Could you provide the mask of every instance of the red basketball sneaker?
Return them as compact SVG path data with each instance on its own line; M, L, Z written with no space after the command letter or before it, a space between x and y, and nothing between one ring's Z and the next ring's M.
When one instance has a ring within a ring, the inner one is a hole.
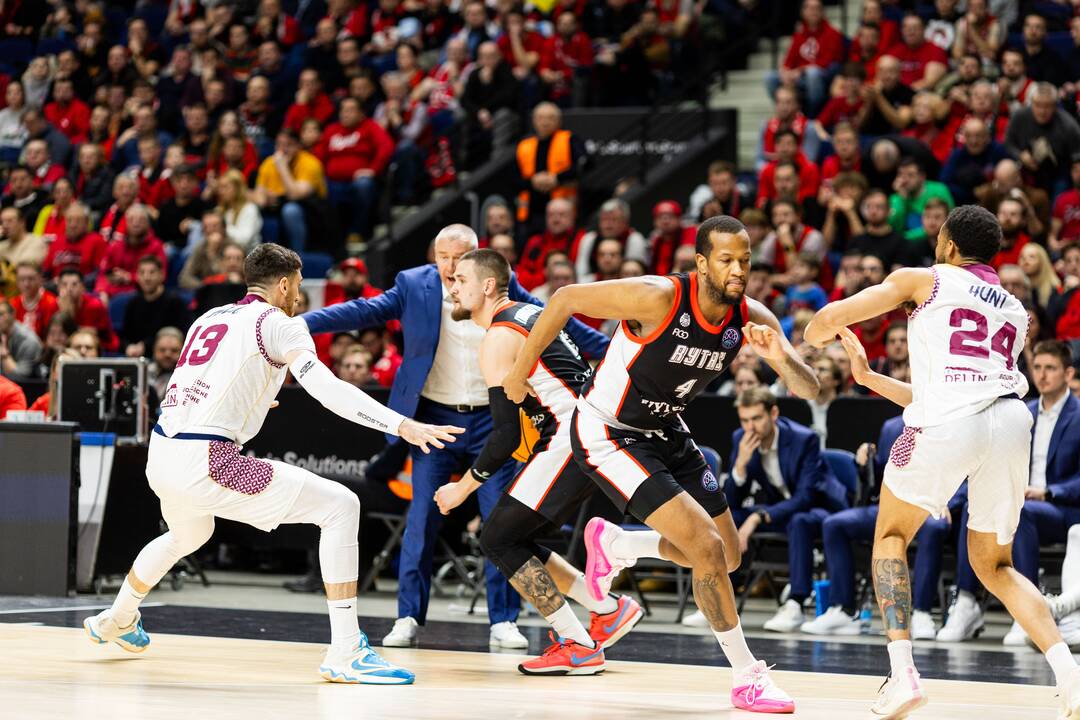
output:
M643 611L638 602L628 596L619 596L617 608L613 611L605 614L590 613L591 622L589 628L589 634L593 641L606 648L612 647L642 619Z
M528 675L591 675L603 672L605 668L605 661L603 649L599 644L593 649L584 647L570 640L557 638L554 632L549 633L553 642L541 656L521 663L518 668L521 673Z

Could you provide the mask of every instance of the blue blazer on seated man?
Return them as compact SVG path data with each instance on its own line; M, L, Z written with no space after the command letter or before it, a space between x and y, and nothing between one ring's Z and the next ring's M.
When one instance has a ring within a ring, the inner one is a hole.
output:
M393 382L388 405L399 413L428 423L460 426L467 430L443 450L434 449L428 454L412 452L413 499L409 507L399 567L398 621L383 645L410 645L416 636L416 625L425 623L432 571L432 558L442 518L434 502L434 492L453 475L471 466L493 427L488 405L488 390L479 369L478 348L485 331L470 320L454 322L449 291L458 259L477 245L476 234L467 226L453 225L443 229L435 241L436 263L399 272L392 289L371 299L356 299L302 315L312 333L356 330L400 319L404 334L403 361ZM489 619L492 625L491 641L495 646L519 648L527 644L514 628L507 643L505 631L516 620L521 600L490 560L485 565ZM512 460L482 485L477 494L481 517L486 518L514 474L517 465ZM594 357L603 356L609 338L572 319L567 331L585 354ZM509 299L542 305L511 276Z
M821 451L819 437L809 428L779 415L775 397L764 386L741 392L736 402L741 428L733 433L732 469L725 487L733 518L739 528L740 542L746 542L757 531L787 532L790 585L790 599L764 627L768 630L791 632L803 624L802 604L811 594L814 540L821 536L822 523L830 514L848 507L847 491L832 473Z

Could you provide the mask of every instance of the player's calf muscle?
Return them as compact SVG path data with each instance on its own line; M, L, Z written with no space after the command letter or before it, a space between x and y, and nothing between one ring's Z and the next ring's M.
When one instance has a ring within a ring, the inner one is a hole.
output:
M886 630L907 630L910 621L912 601L910 579L907 565L903 560L890 558L874 559L872 565L873 579Z
M693 578L693 590L695 601L712 628L719 631L725 631L734 628L738 623L738 617L730 584L725 573L700 573L695 570Z
M542 563L537 558L532 557L510 577L510 582L517 591L531 602L540 614L546 617L557 611L566 602L555 583Z

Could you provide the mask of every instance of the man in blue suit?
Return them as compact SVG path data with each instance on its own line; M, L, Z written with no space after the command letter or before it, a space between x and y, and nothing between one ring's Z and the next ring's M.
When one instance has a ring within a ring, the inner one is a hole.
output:
M833 474L821 453L820 440L813 430L786 418L780 418L776 399L766 387L756 387L741 392L735 403L741 426L733 435L732 470L725 488L734 521L738 525L741 550L745 552L748 541L757 530L787 533L791 595L774 617L764 624L765 629L781 632L795 631L804 621L802 605L811 593L813 543L821 534L822 521L832 513L848 507L846 490Z
M824 550L830 583L829 594L830 607L821 615L801 626L801 632L817 635L857 635L862 632L856 604L853 544L857 541L872 541L879 507L877 503L885 466L888 462L891 449L904 427L903 416L895 416L882 425L877 445L865 443L856 454L856 462L862 466L873 463L873 486L867 488L861 505L835 514L825 519L822 530ZM911 627L913 639L934 639L936 630L931 612L937 594L943 547L952 530L951 516L959 516L966 497L963 487L950 502L951 518L928 518L916 536L918 546L914 571L913 613Z
M435 263L399 272L393 287L379 297L357 299L302 315L312 333L356 330L400 319L404 334L404 360L395 377L388 405L397 411L414 418L441 418L467 430L454 445L426 454L412 453L413 499L409 507L399 566L398 620L382 643L387 646L409 646L415 642L418 626L426 621L432 570L432 556L442 517L434 501L434 493L456 472L471 465L491 430L487 387L479 370L478 348L485 331L470 320L461 320L449 293L458 259L477 246L477 234L468 226L457 224L443 228L434 241ZM528 644L515 625L521 600L490 560L485 566L492 647L525 648ZM486 518L514 474L515 463L509 462L477 491L481 517ZM609 339L574 320L566 328L586 356L602 357ZM513 276L508 291L511 300L542 304L522 289Z
M1015 569L1037 585L1038 579L1040 545L1065 542L1070 526L1080 522L1080 401L1070 393L1069 383L1074 373L1070 348L1067 344L1056 340L1045 340L1035 346L1030 371L1040 398L1027 402L1035 421L1032 433L1031 472L1019 523L1013 543L1013 558ZM957 570L959 592L945 625L936 637L940 641L961 641L974 637L983 626L982 610L975 601L974 592L977 588L968 560L966 548L961 542ZM1003 639L1004 645L1023 646L1028 637L1016 622ZM961 529L966 533L967 513L965 508ZM969 582L961 583L961 578L971 576Z

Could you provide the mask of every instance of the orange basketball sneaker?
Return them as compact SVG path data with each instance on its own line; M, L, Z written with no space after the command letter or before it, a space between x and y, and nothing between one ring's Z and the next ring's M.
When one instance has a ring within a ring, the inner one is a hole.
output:
M557 637L554 632L549 632L552 643L541 656L521 663L518 668L521 673L528 675L592 675L605 671L605 661L603 647L598 643L595 648L587 648L571 640Z
M643 618L643 611L638 602L628 596L620 596L615 610L609 613L601 614L590 612L590 618L589 635L597 645L609 648L613 646L637 624Z

